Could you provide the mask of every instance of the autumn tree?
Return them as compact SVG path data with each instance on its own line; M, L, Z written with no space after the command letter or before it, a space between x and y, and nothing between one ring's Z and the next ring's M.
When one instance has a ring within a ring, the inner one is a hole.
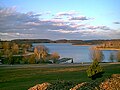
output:
M3 46L2 44L3 49L9 49L10 47L10 46L9 42L3 42Z
M23 44L21 45L23 52L23 54L27 53L27 51L30 47L30 45L28 44Z
M29 64L35 64L36 63L35 60L35 55L33 54L29 56L29 60L28 61Z
M8 42L4 42L3 44L3 48L4 58L5 56L8 60L9 61L11 61L12 54L10 48L10 43ZM9 59L10 59L11 60L9 60Z
M48 48L44 46L40 45L41 46L36 46L34 49L35 59L36 57L37 63L41 62L45 62L47 58L48 54Z
M19 50L19 46L15 43L13 43L12 47L11 47L13 55L14 54L18 54Z
M99 62L100 62L104 59L104 55L103 55L102 51L93 46L93 47L90 48L90 57L93 61L96 60Z
M2 46L3 50L3 55L5 59L4 59L3 63L14 64L13 55L13 53L18 52L17 48L19 48L15 46L18 46L14 44L12 47L12 43L8 42L3 42Z
M0 41L0 49L2 49L2 43Z
M53 52L51 55L51 59L53 60L53 64L54 62L55 64L60 57L58 53L57 52Z

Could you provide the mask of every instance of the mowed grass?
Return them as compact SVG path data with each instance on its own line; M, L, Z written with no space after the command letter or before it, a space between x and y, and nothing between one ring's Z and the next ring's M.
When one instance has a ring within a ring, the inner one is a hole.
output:
M89 67L87 66L73 66L65 67L67 66L61 67L37 67L33 66L35 67L30 67L26 65L22 65L24 66L17 66L19 67L13 66L0 66L0 90L26 90L32 86L33 86L39 83L48 82L50 83L55 82L59 80L70 81L77 83L86 82L92 82L92 80L91 79L87 77L86 70ZM106 78L110 77L111 74L114 74L119 73L120 75L120 64L111 64L113 65L107 64L109 65L105 65L101 66L104 68L105 73L104 73L102 78L99 78L96 80L100 81L98 80L102 81Z

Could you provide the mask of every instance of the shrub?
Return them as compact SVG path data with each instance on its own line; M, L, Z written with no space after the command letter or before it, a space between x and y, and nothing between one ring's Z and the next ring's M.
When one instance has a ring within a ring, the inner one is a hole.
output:
M101 66L100 66L98 61L96 60L94 60L92 64L91 64L86 72L87 72L88 77L92 78L93 80L99 77L102 77L103 70L102 70Z
M100 90L99 87L100 81L96 80L92 82L87 82L87 84L83 86L76 90Z
M46 89L48 90L68 90L76 85L77 83L70 81L59 80L51 83L52 85L51 86Z
M57 52L53 52L51 55L51 59L53 60L53 63L56 63L57 61L60 57L60 56Z

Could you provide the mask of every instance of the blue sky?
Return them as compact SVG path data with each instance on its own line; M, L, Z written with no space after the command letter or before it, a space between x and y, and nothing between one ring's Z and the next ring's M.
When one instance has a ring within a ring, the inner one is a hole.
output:
M119 11L120 5L120 0L0 0L0 38L4 40L18 39L27 38L35 38L39 39L43 38L55 40L58 39L80 39L84 40L93 39L120 39L120 9Z

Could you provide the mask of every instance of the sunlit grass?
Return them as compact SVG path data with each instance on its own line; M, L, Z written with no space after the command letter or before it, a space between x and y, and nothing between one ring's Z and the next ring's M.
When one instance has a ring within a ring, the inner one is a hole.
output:
M26 90L30 87L35 85L36 84L46 82L51 82L49 83L55 82L59 80L71 81L76 83L85 82L85 81L89 82L93 81L91 79L87 77L86 70L89 67L87 66L74 66L64 67L66 66L62 67L39 67L30 65L26 66L28 65L23 65L19 66L6 66L2 67L1 65L0 70L0 90ZM104 80L104 78L109 77L111 74L116 73L120 73L119 68L120 70L120 66L119 64L117 65L107 65L103 66L105 72L102 78L97 79L100 80Z

